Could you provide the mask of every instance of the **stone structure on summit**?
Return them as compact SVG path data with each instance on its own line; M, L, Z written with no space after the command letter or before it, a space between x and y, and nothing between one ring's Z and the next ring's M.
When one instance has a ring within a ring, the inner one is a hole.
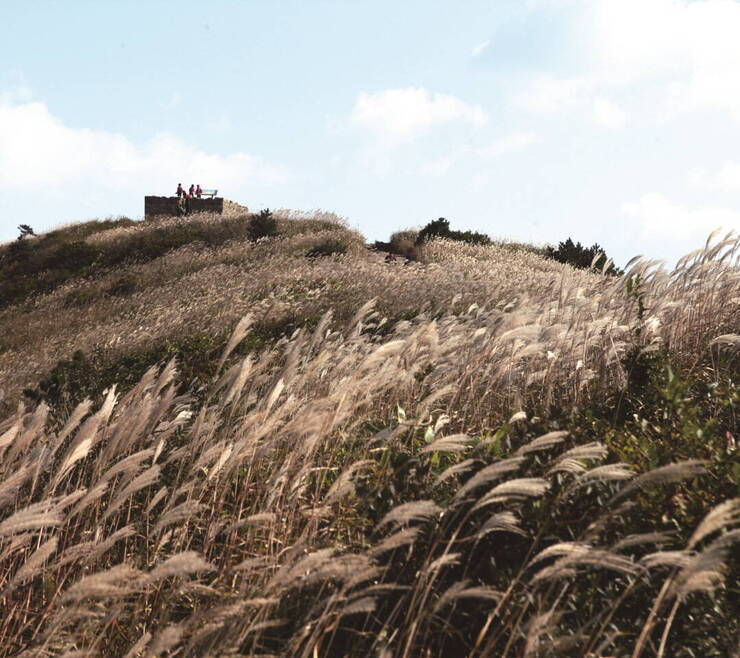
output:
M228 216L243 215L249 212L247 207L221 197L210 198L179 198L175 196L145 196L144 203L144 217L150 217L164 215L174 216L204 212Z

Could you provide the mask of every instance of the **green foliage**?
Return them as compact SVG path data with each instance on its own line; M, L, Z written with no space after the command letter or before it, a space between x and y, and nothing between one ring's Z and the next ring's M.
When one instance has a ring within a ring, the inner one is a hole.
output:
M263 209L259 214L252 216L249 222L249 228L248 235L251 240L257 240L266 237L272 237L278 233L277 222L269 209Z
M78 349L70 359L60 360L47 376L35 387L25 389L23 394L34 401L44 400L50 405L69 409L87 397L97 401L106 389L115 383L123 392L134 385L150 367L167 363L172 357L177 359L180 383L183 388L188 385L199 388L214 375L219 354L224 344L223 340L207 334L196 334L184 337L168 339L140 350L122 354L100 349L87 354Z
M346 254L347 250L347 245L342 240L335 238L328 238L311 248L305 255L310 258L321 257Z
M516 512L521 533L478 534L491 512L474 507L475 496L469 505L451 505L455 479L438 483L437 478L454 460L445 453L424 454L420 450L436 438L433 428L410 425L404 433L398 431L407 421L401 408L387 427L396 439L374 453L375 465L357 480L357 496L363 503L352 520L360 526L373 528L390 509L411 501L431 500L445 510L443 523L420 526L421 533L414 545L387 554L378 561L386 568L385 579L399 589L379 598L372 616L347 621L343 630L332 637L330 649L340 654L356 644L360 626L366 635L404 633L408 616L396 613L416 603L402 588L415 588L420 573L453 549L462 556L435 576L435 597L462 581L506 593L510 600L500 612L487 655L510 655L505 648L521 646L517 625L535 595L551 604L553 600L528 581L532 572L528 562L536 553L559 541L578 541L598 531L606 541L653 532L668 532L667 551L685 546L691 533L710 509L734 494L740 485L740 457L730 438L737 428L738 387L731 381L711 382L698 373L678 375L668 366L666 353L644 353L630 358L640 361L641 373L631 380L626 400L611 399L604 406L553 411L550 418L512 426L504 424L495 433L470 439L465 456L470 465L460 481L468 482L486 467L545 433L566 429L570 434L561 448L532 452L520 469L528 477L550 478L551 488L540 501L523 503ZM709 464L706 476L642 490L632 497L631 508L604 515L621 484L600 483L578 490L577 496L565 494L574 476L547 474L557 454L576 446L600 440L609 448L608 462L625 462L639 473L682 460L705 459ZM593 641L603 636L597 627L583 626L592 615L601 623L597 610L609 611L614 628L640 628L660 589L660 579L638 578L632 583L608 571L592 571L568 582L568 600L557 627L564 636L595 632ZM671 634L670 647L686 647L688 655L720 655L735 642L739 622L733 612L740 604L740 559L736 556L728 561L728 589L718 591L713 598L697 594L682 601ZM467 655L492 607L471 601L453 606L439 618L424 618L421 631L430 655ZM312 604L296 599L293 608L280 608L282 616L299 618ZM626 656L635 637L624 637L616 643ZM617 404L626 404L632 413L623 419L613 413ZM638 558L653 549L646 546L631 550ZM376 435L381 423L366 430ZM610 600L622 604L613 610Z
M547 246L545 256L564 264L568 264L576 268L582 269L586 269L590 268L593 262L595 267L600 267L604 265L608 259L603 249L596 243L587 248L579 242L574 243L570 237L566 241L560 242L557 249ZM605 272L610 275L621 275L623 272L612 263L611 263Z
M612 398L613 414L612 427L607 434L609 444L617 455L642 470L648 470L679 459L705 459L711 461L718 477L703 491L694 491L690 495L698 494L697 503L717 502L728 494L726 487L740 467L740 453L736 450L734 436L738 433L737 416L740 394L736 382L729 376L710 376L710 369L700 369L695 372L685 372L671 362L667 351L648 352L633 350L625 359L628 375L628 384L625 390Z
M226 337L202 332L185 335L168 337L152 345L128 352L98 349L86 354L79 349L68 359L61 359L36 386L27 388L23 391L24 395L34 402L45 401L51 406L67 411L86 398L99 401L104 391L114 384L122 391L126 391L139 381L146 371L153 366L162 366L175 357L179 374L180 392L192 394L198 397L203 395L216 372L218 360L226 344ZM279 323L263 320L254 327L232 352L231 359L262 350L269 344L295 329L295 323L286 318ZM132 283L127 277L123 277L112 288L127 291ZM114 293L109 290L108 294L130 294L126 292Z
M419 233L416 242L417 246L428 240L435 238L441 238L469 243L469 244L486 245L492 244L490 237L482 233L470 231L459 231L450 229L449 222L446 218L439 218L428 223Z

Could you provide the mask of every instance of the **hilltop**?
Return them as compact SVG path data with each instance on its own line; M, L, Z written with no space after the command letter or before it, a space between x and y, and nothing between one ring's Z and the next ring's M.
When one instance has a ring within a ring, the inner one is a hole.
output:
M423 261L405 269L400 262L388 265L382 255L365 248L364 238L332 213L276 211L275 236L257 241L250 238L250 216L228 217L203 213L180 218L161 217L137 223L126 218L77 224L0 247L0 349L3 355L0 371L6 402L49 375L59 360L69 360L77 350L113 369L104 386L136 382L150 364L161 363L169 356L204 359L193 351L219 349L238 320L249 312L256 319L250 335L268 340L290 335L297 327L312 328L328 310L337 326L347 323L362 305L374 298L376 311L389 327L424 311L444 309L457 294L457 307L492 298L500 308L542 287L563 271L577 285L595 285L601 278L567 268L525 252L515 254L503 246L477 252L458 244L450 254L429 248ZM132 373L116 362L139 363ZM494 279L484 279L493 264Z
M654 262L632 261L624 273L572 268L529 246L490 242L468 232L423 240L414 232L402 234L412 261L387 259L332 213L277 212L263 215L107 220L74 225L0 247L0 452L0 574L3 584L0 653L46 655L71 651L97 655L496 655L729 655L738 638L740 506L740 460L736 446L740 336L740 239L733 234L712 240L667 272Z

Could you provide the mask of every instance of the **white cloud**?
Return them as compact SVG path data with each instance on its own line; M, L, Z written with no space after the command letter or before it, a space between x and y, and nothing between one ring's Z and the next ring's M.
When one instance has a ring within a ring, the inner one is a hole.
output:
M227 155L208 153L188 145L178 137L162 134L139 146L122 135L98 130L71 128L52 115L44 104L37 102L16 102L0 98L0 184L4 189L15 188L27 193L34 190L69 189L74 186L115 188L136 186L139 192L153 192L164 187L169 192L175 178L185 181L199 181L208 186L236 185L246 182L275 183L284 180L285 172L249 154L238 152Z
M471 57L477 57L483 53L489 46L491 42L490 39L480 43L473 48L471 52Z
M612 128L623 125L627 115L610 100L622 92L629 91L633 99L642 98L653 110L656 118L664 120L701 109L719 110L740 121L740 38L740 2L729 0L595 0L581 3L583 10L578 21L580 40L586 46L578 71L569 76L542 76L530 81L526 87L513 97L515 104L532 112L547 113L579 109L590 114L598 124Z
M612 83L620 85L642 79L678 72L684 69L688 63L686 45L691 34L685 15L686 3L680 0L598 0L589 4L585 28L589 34L596 66L609 71Z
M434 176L442 176L448 173L452 167L459 158L461 154L458 152L451 152L453 153L424 162L421 167L422 172Z
M584 78L559 78L548 76L540 76L532 81L522 90L511 97L514 104L528 111L539 114L551 114L568 111L583 111L597 124L607 128L618 128L626 123L626 113L612 101L598 94L598 85L595 80Z
M608 128L618 128L624 125L626 121L626 116L625 112L612 102L604 98L599 97L593 100L593 106L594 118L597 123Z
M520 151L538 142L538 137L534 132L526 131L512 133L503 137L492 144L479 150L482 155L495 156L513 152Z
M533 112L546 114L571 109L587 100L593 85L588 80L576 78L569 79L546 76L540 76L534 80L523 90L513 96L513 100L516 105Z
M504 136L485 147L460 146L442 156L424 162L421 166L421 172L435 176L442 176L448 173L457 162L464 158L474 156L489 158L520 151L538 142L537 136L534 132L518 131Z
M589 5L585 27L590 34L595 68L594 73L605 85L618 86L634 85L646 81L665 81L666 105L670 102L672 110L689 111L700 108L718 108L740 120L740 78L737 74L740 64L740 3L729 0L705 0L698 2L682 0L601 0Z
M637 220L643 237L648 238L659 238L667 242L676 241L688 238L702 239L716 228L733 229L740 229L740 212L725 208L690 208L673 203L661 194L645 194L636 202L623 204L622 209L624 214Z
M689 182L694 186L713 190L740 190L740 163L728 161L715 172L709 172L704 169L695 169L690 172L688 178Z
M404 89L390 89L372 94L363 92L359 94L350 116L350 125L368 129L384 139L392 143L417 136L435 126L446 123L461 122L477 127L487 122L487 115L480 106L469 104L454 96L438 93L432 93L422 88L406 88Z

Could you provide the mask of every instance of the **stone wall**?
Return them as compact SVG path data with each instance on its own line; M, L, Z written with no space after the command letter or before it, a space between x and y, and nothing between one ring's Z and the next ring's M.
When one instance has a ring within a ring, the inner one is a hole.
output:
M217 197L212 199L206 198L196 198L186 199L188 214L203 212L233 216L247 213L248 209L244 206L222 198ZM146 218L158 215L178 215L178 197L146 196L144 214Z

